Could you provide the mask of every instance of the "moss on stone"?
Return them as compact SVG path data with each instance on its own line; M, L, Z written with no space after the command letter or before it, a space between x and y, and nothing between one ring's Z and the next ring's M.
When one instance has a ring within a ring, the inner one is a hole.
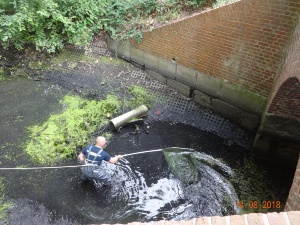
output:
M121 59L113 57L108 57L102 56L104 57L100 57L99 61L106 64L121 65L126 65L129 64L125 61Z

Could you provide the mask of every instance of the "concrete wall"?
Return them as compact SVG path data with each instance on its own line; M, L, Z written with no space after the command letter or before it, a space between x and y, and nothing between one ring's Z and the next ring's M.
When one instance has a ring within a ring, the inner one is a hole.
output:
M267 103L267 99L271 91L275 76L280 66L290 39L295 27L300 9L300 4L298 0L244 0L184 19L180 21L157 28L150 32L146 32L141 43L137 43L133 40L120 42L109 40L109 49L125 59L137 64L146 70L149 74L192 98L200 104L217 112L237 123L251 130L257 129L259 125L261 116Z

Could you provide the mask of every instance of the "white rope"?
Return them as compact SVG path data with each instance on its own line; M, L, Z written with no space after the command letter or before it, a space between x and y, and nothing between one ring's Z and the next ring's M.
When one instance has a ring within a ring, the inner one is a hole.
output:
M72 166L64 166L46 167L30 167L24 168L20 167L14 168L0 168L0 170L30 170L47 169L53 169L70 168L74 168L79 167L90 166L92 165L74 165ZM133 155L141 154L145 153L156 152L166 150L164 149L160 149L156 150L152 150L139 152L127 154L124 154L123 157ZM190 150L188 151L193 151L192 149L184 148L179 148L181 149ZM168 149L175 148L177 147L169 147L171 148L166 148Z
M87 166L91 166L89 165L74 165L72 166L63 166L47 167L30 167L24 168L20 167L12 168L0 168L0 170L28 170L43 169L53 169L68 168L82 167Z

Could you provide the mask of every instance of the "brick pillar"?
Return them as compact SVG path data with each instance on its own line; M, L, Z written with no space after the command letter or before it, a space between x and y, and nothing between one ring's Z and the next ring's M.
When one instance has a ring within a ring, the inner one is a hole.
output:
M291 187L287 201L285 207L285 211L300 211L300 156L298 162L296 169L293 182Z

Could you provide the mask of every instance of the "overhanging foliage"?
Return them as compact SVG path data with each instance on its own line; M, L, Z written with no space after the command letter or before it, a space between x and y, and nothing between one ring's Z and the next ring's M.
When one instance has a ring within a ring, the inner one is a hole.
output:
M74 44L78 46L84 46L88 45L96 34L101 30L105 30L114 38L121 36L122 38L133 37L139 40L142 38L142 32L144 28L151 28L155 20L164 21L178 17L181 9L188 7L195 7L205 4L209 0L192 0L188 1L176 0L2 0L0 3L0 45L6 48L13 46L18 49L22 49L28 45L33 45L37 50L41 51L54 52L67 44Z

